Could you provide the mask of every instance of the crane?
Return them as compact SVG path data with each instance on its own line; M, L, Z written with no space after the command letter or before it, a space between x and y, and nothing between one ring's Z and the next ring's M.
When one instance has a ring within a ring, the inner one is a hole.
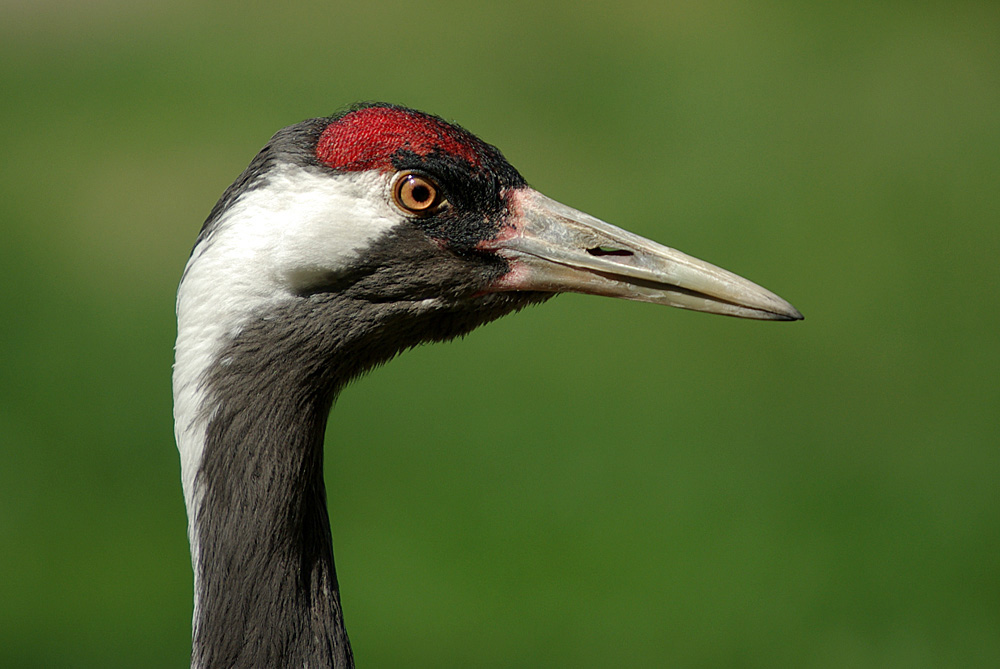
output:
M458 126L433 115L386 103L361 103L329 117L311 119L279 130L224 193L204 223L181 278L176 303L178 326L173 374L174 414L194 578L192 667L353 667L353 658L341 607L323 477L323 439L331 404L349 380L419 343L448 340L504 315L567 291L629 299L751 319L796 321L803 316L784 299L739 276L616 227L553 200L532 189L498 149Z

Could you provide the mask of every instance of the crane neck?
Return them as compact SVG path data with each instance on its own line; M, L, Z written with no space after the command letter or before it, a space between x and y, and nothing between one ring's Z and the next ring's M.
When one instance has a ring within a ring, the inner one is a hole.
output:
M192 665L197 667L316 666L353 667L352 652L344 626L323 481L323 439L327 417L334 398L348 381L420 342L446 340L467 333L479 325L548 296L498 293L462 300L428 296L440 291L431 261L435 250L410 238L417 232L409 231L386 241L383 250L369 250L370 260L351 273L329 277L329 283L309 293L254 304L244 295L232 300L210 273L217 261L210 253L223 243L210 237L197 246L178 293L178 333L174 371L175 432L180 454L195 583ZM395 266L384 259L410 248L405 276L415 284L406 291L388 286L380 268ZM234 315L226 310L245 303L248 308ZM422 257L429 267L416 271Z
M218 402L205 428L203 453L195 484L196 500L191 529L196 586L192 663L199 667L313 666L353 668L352 652L344 624L335 567L323 475L323 440L330 398L286 385L252 388L245 387L246 379L271 379L266 370L243 370L230 380L224 371L214 374ZM225 391L234 384L240 387L241 402Z
M430 302L377 303L336 293L321 293L280 305L234 329L213 318L197 318L199 305L182 285L174 377L175 432L180 453L195 583L192 666L201 668L278 666L353 667L353 659L342 613L323 478L323 440L329 410L337 394L350 379L429 337L424 323L442 318ZM442 336L449 337L467 331L482 319L462 314L445 320Z
M323 294L282 304L233 328L220 325L219 318L199 318L198 303L182 285L174 376L175 426L184 482L195 585L192 666L201 668L278 666L353 667L353 659L342 613L323 478L323 438L332 400L347 381L396 352L396 347L371 345L393 322L397 307L347 300L343 295Z

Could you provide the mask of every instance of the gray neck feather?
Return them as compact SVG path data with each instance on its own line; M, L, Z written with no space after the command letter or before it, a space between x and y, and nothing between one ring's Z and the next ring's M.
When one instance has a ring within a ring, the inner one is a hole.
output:
M201 667L259 667L270 666L353 667L353 659L342 616L323 481L323 435L332 394L314 391L308 384L310 360L281 345L276 351L256 333L244 334L225 354L233 363L216 366L209 379L218 408L207 429L205 449L197 483L203 494L197 517L199 548L199 588L193 652L194 665Z

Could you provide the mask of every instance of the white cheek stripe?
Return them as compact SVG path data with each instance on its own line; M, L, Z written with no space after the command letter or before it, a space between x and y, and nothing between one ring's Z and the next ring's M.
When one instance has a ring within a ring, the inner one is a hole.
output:
M387 175L375 171L336 175L289 165L280 165L271 170L264 186L243 193L216 222L212 233L196 247L188 263L177 296L178 331L173 378L175 434L180 457L183 489L188 513L197 602L198 569L197 512L202 497L194 482L202 461L207 430L213 406L204 382L209 370L218 363L222 351L247 320L294 296L319 278L351 265L366 248L404 219L389 201Z

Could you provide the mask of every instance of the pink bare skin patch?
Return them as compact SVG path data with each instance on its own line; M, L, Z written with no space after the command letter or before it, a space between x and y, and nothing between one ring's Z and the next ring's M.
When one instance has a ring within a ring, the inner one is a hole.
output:
M523 234L523 228L526 222L523 212L524 208L523 204L525 191L521 188L506 190L502 196L507 205L509 213L497 234L492 238L484 240L477 245L479 251L496 252L500 255L506 257L510 264L510 268L508 272L495 281L487 292L498 292L522 290L528 284L530 277L530 269L522 263L516 254L505 253L505 247L508 242Z
M494 251L503 248L505 242L521 234L526 221L524 214L524 204L525 195L531 189L519 188L507 189L502 192L501 196L506 205L508 213L496 235L489 239L483 240L477 245L477 249L484 251Z

